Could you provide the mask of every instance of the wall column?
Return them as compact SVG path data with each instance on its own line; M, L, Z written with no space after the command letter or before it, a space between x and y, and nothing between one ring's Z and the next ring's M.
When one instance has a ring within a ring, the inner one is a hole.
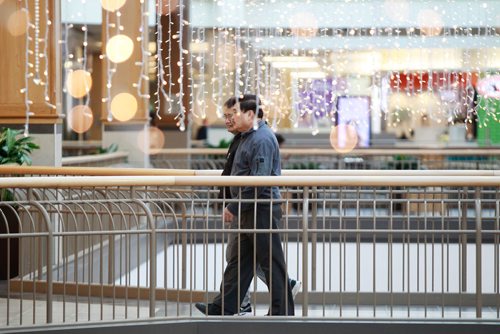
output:
M127 1L120 10L121 16L119 20L124 30L118 30L117 13L103 10L102 36L103 46L103 54L106 54L106 45L108 40L119 33L130 37L133 42L134 49L130 58L123 62L114 64L105 56L102 61L102 78L103 96L110 100L103 100L102 109L102 146L107 147L114 143L118 145L120 151L127 151L129 155L129 164L134 167L149 167L149 135L143 135L149 132L149 120L148 105L149 99L143 98L140 94L147 94L149 90L148 83L143 81L141 93L138 92L138 88L134 86L141 74L141 66L136 65L142 62L147 74L147 61L143 63L141 43L137 38L142 35L139 30L141 26L142 4L138 1ZM137 111L132 119L125 121L120 121L114 117L110 117L111 100L120 93L128 93L135 97L137 104ZM145 17L142 28L146 32L143 37L147 46L148 21ZM108 84L112 85L108 92Z
M23 129L27 121L29 133L41 148L33 153L33 165L61 166L62 152L61 90L61 57L59 44L60 34L60 29L54 29L60 26L60 0L50 0L28 1L30 22L34 27L26 29L27 20L26 11L22 11L26 2L14 0L5 0L0 5L0 72L5 80L0 80L0 125L17 129ZM26 49L28 35L30 37L28 53ZM48 39L45 41L45 33L49 26ZM47 51L46 58L44 54L45 47ZM52 25L46 24L50 20Z
M190 147L191 126L187 123L189 119L187 113L186 116L185 131L180 131L175 118L179 112L179 95L181 84L183 88L182 104L186 113L190 112L189 108L189 104L191 89L189 83L189 53L183 55L182 60L180 56L179 32L182 27L183 34L182 48L189 51L189 26L180 22L180 9L183 10L183 20L189 21L189 1L184 0L182 9L179 7L179 1L163 1L164 7L161 13L162 41L161 57L165 69L167 68L167 60L170 65L170 71L165 70L164 79L166 83L164 87L165 91L171 92L170 103L160 94L160 98L161 108L160 112L161 120L155 116L154 121L154 125L160 128L165 133L165 147L170 148L186 148Z

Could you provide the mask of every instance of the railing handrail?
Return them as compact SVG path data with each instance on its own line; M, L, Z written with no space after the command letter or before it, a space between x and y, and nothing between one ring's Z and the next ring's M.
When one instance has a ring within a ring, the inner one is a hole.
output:
M128 158L128 153L123 151L119 151L117 152L97 154L86 155L70 157L64 157L61 159L63 167L64 166L78 164L92 163L110 160L122 158Z
M222 170L218 169L202 170L184 169L137 168L84 167L76 167L28 166L6 165L0 165L0 175L43 175L76 176L221 176ZM326 170L320 169L285 169L281 171L283 176L390 176L490 176L500 176L500 171L494 170L390 170L364 169L360 170L344 169Z
M377 148L357 149L347 153L342 153L338 152L333 149L303 148L282 148L280 151L282 156L287 155L309 155L356 156L403 155L422 156L426 155L441 156L500 156L500 148L448 148L444 149L440 148L434 149L424 148L426 149L414 148L393 148L381 149ZM226 148L173 148L171 149L160 149L150 153L152 155L160 155L164 154L173 155L202 154L224 155L228 152Z
M436 187L443 186L488 186L495 187L500 186L500 176L470 176L466 178L458 176L363 176L341 175L343 176L303 176L299 178L295 176L126 176L88 176L70 177L66 176L42 177L31 177L27 178L11 177L2 178L0 188L7 188L14 187L21 188L54 187L60 188L85 187L140 186L270 186L379 186L432 186Z
M169 176L176 175L196 175L196 170L180 169L164 169L128 168L91 167L70 167L66 166L62 167L42 166L28 166L6 165L0 165L0 175L35 175L86 176L131 176L135 175L138 176L157 175L155 176L165 175Z

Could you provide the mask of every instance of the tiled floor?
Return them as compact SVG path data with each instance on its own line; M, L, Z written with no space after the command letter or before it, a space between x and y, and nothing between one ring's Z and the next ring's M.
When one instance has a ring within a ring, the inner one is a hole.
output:
M64 323L105 321L131 319L143 319L149 317L149 306L148 301L129 300L126 304L124 300L115 300L105 299L101 307L100 299L79 298L78 303L72 298L63 301L59 295L53 303L53 323ZM458 307L447 307L443 310L439 307L428 307L426 315L424 307L411 307L409 315L407 307L395 307L379 306L374 310L372 306L362 306L358 308L353 306L325 305L311 305L308 310L308 318L323 318L368 319L372 318L414 319L476 319L475 308L463 308L460 316ZM41 298L37 300L28 299L24 300L0 298L0 327L39 324L46 324L46 302ZM205 317L199 311L195 309L193 304L157 301L155 312L156 317L167 317L171 318L182 317ZM483 319L498 319L497 310L493 308L483 308ZM257 305L253 312L245 316L264 316L267 312L267 305ZM301 305L297 305L295 313L298 318L303 315Z

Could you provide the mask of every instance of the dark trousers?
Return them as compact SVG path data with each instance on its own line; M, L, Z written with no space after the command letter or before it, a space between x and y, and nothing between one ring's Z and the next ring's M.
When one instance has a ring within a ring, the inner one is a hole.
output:
M240 253L233 251L224 272L223 283L223 290L213 303L232 313L238 313L243 298L254 276L254 267L253 262L255 253L257 262L261 267L266 277L266 281L272 283L267 287L270 291L272 303L269 315L294 315L294 304L285 264L284 256L280 238L278 233L241 233L239 240ZM274 205L271 211L271 206L258 204L256 220L254 210L241 212L240 225L243 229L277 229L282 215L280 205ZM238 270L240 271L239 292L238 288Z

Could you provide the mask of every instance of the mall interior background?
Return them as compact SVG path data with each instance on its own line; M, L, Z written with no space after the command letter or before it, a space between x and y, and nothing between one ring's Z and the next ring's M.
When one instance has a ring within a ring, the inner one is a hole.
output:
M274 130L284 135L289 146L333 147L343 153L357 147L406 146L429 147L472 147L498 145L500 141L498 90L499 85L500 5L498 1L429 0L423 1L394 0L322 1L168 0L144 1L132 5L124 1L64 1L60 2L61 25L58 44L61 48L59 72L50 67L50 74L60 76L61 88L57 113L63 120L63 140L103 141L103 147L115 143L127 150L131 146L158 148L201 146L219 147L232 136L224 130L221 107L228 96L251 92L260 94L265 105L267 120ZM48 77L44 62L46 51L43 1L36 0L25 9L23 1L1 1L4 29L20 40L29 38L27 74L34 83ZM116 137L106 135L106 124L124 124L146 123L133 133L135 143L120 143ZM15 87L20 100L30 99L22 87ZM44 87L47 108L56 103ZM22 17L30 11L30 23L23 30ZM201 126L208 128L206 133L198 133ZM18 27L10 27L8 22L18 22ZM103 10L108 2L111 10Z

